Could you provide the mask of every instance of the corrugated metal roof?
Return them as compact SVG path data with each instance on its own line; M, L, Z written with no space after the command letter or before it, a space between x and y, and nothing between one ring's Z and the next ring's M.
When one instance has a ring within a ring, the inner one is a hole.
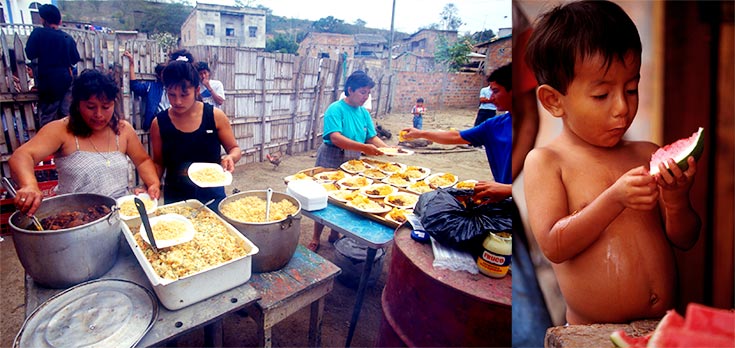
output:
M383 44L387 43L387 40L383 37L379 35L375 34L356 34L354 35L355 41L358 43L373 44Z

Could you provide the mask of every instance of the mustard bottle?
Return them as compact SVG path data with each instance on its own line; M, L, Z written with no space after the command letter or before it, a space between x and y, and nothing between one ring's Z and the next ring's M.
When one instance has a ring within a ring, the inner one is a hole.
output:
M490 277L497 278L504 278L507 274L511 260L512 248L512 237L510 233L504 232L495 233L490 232L483 242L483 246L484 250L477 260L477 264L480 272Z

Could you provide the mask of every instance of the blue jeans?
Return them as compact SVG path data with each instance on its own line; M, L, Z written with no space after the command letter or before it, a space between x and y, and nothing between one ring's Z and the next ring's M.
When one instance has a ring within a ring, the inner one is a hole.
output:
M533 264L529 254L522 223L517 215L513 222L514 236L512 246L512 324L512 347L544 347L545 330L553 325L537 280Z
M416 116L416 114L413 118L413 127L417 129L422 129L423 123L423 117L421 116Z

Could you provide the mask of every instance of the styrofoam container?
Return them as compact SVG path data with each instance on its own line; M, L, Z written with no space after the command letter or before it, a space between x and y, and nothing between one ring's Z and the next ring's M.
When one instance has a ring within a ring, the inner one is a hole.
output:
M286 193L296 198L301 204L301 209L308 211L318 210L326 208L328 199L327 190L320 184L310 180L296 180L288 183L288 187Z
M226 226L228 233L243 241L251 251L247 254L216 266L176 280L172 280L159 277L135 240L134 235L127 224L121 224L124 236L152 286L154 291L164 307L170 310L177 310L241 285L250 280L252 269L252 256L258 253L259 249L249 240L223 219L217 215L217 218ZM184 201L162 206L158 208L183 205L198 208L202 206L201 202L194 200ZM202 207L211 212L216 215L209 207Z

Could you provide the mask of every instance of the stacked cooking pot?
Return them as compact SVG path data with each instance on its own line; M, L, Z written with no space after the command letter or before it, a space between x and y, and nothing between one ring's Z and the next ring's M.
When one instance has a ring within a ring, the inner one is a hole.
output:
M19 259L26 272L40 285L52 288L66 288L101 276L111 269L117 259L121 233L119 213L113 209L106 215L96 220L80 226L65 229L37 231L28 217L19 211L12 214L9 221L15 247ZM105 205L111 209L117 204L111 197L86 193L73 193L46 198L35 214L40 219L71 211L85 211L89 208L99 205Z

